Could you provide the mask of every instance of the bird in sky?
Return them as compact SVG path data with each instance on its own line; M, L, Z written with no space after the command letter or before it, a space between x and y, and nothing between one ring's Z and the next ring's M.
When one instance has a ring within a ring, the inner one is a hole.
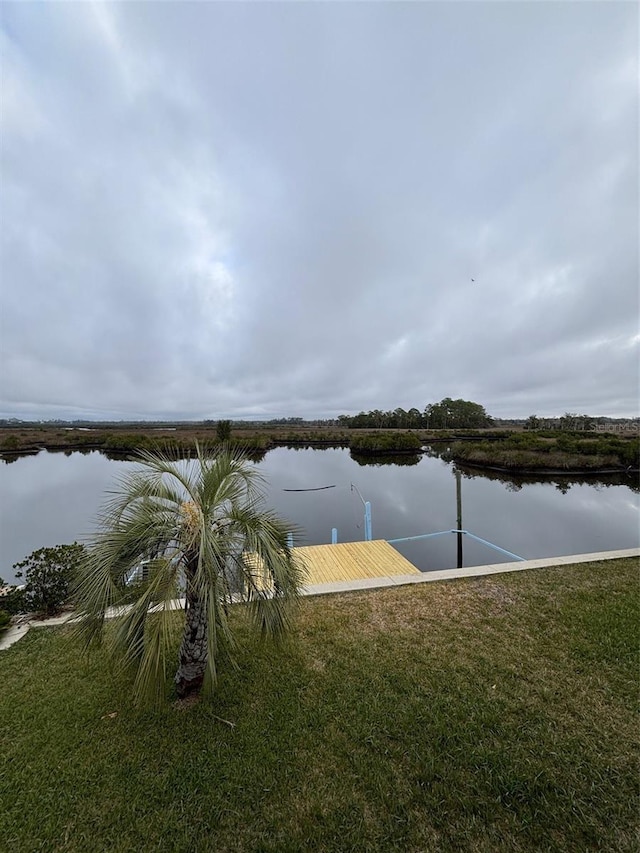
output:
M471 278L471 282L475 282L475 279Z

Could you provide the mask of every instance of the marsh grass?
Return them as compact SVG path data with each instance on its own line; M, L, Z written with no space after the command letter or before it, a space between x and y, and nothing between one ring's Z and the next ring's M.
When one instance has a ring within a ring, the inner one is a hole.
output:
M8 850L335 851L636 851L638 791L637 687L639 606L637 560L621 560L501 576L307 599L302 602L294 636L281 649L251 641L238 611L238 630L245 641L237 670L223 673L215 700L185 707L168 702L161 711L139 712L129 703L127 676L112 673L101 654L85 660L63 630L34 630L0 657L1 698L0 837Z
M571 433L541 434L524 432L513 434L499 442L461 442L454 445L448 455L456 461L477 466L496 466L507 469L594 471L612 469L630 469L637 472L640 460L640 439L636 436L621 437L612 435L593 437L589 434Z

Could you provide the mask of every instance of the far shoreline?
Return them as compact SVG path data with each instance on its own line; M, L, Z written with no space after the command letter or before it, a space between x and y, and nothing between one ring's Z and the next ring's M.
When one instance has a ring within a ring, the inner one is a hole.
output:
M612 432L527 431L502 428L475 430L343 429L331 426L299 425L249 427L245 424L231 430L231 442L257 458L278 447L329 449L349 449L353 456L371 460L402 456L408 459L414 455L417 462L429 450L462 468L528 476L577 476L635 475L640 473L640 439L637 435ZM98 451L121 458L145 450L161 449L188 454L197 442L206 447L218 445L215 425L176 425L161 428L148 426L98 426L92 430L51 426L5 428L0 431L0 456L7 464L21 457L37 455L40 451L69 453Z

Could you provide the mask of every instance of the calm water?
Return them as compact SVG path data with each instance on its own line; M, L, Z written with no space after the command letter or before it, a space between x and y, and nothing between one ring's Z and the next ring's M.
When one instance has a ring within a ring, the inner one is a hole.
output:
M364 539L362 501L349 484L354 483L364 498L372 503L373 537L389 539L451 529L456 527L456 484L452 466L436 458L424 456L417 465L361 466L352 460L347 450L272 449L258 466L268 480L268 502L303 530L303 544L330 543L332 527L337 527L339 542ZM506 481L478 474L462 478L463 528L526 559L640 546L640 495L623 480L603 482L530 482ZM21 458L9 464L0 463L0 577L13 581L12 565L39 547L67 543L90 535L106 489L113 488L116 476L132 467L132 462L110 460L98 452L65 454L42 452L36 456ZM456 566L456 536L452 535L396 547L422 571ZM504 561L507 557L464 537L464 565L475 565ZM284 489L310 489L334 485L323 491L289 492Z

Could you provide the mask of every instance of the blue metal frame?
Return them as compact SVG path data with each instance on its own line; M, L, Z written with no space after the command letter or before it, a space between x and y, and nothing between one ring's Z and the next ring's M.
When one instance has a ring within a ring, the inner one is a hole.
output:
M372 524L371 505L369 501L365 502L364 527L365 537L365 541L372 541Z
M498 546L466 530L460 529L451 529L442 531L386 540L388 543L393 545L399 543L412 541L450 534L460 534L468 536L484 545L517 561L525 561L526 558L520 556ZM364 541L372 541L372 515L371 504L369 501L365 501L358 487L354 483L350 483L351 491L355 490L359 497L364 507ZM332 533L331 540L332 544L336 544L338 540L338 533L337 528L332 528ZM461 524L460 513L457 523Z
M364 509L364 537L365 541L372 541L372 518L371 505L369 501L365 501L359 489L355 484L351 483L351 491L355 490L363 503Z
M454 529L437 532L387 540L389 544L393 544L410 541L429 538L442 535L451 534L463 534L491 548L512 558L517 561L525 561L526 558L517 555L465 530L459 530Z

